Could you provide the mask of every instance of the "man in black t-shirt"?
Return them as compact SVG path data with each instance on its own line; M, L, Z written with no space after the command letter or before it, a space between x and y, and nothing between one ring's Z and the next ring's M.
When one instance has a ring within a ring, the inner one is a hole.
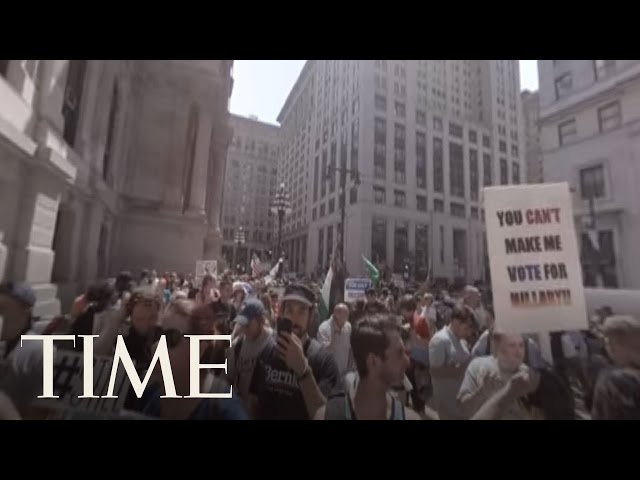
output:
M331 354L323 348L318 341L309 337L308 332L309 324L315 308L315 296L309 288L301 284L292 284L287 287L281 300L280 315L292 322L292 333L278 332L277 343L269 345L263 350L256 364L249 389L249 406L251 418L267 420L310 420L318 409L326 403L326 399L339 383L339 374L337 366Z

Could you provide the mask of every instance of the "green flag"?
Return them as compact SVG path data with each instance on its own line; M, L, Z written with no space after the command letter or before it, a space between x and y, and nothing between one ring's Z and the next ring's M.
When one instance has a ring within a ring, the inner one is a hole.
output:
M319 300L319 312L321 321L327 320L331 316L330 307L330 294L333 277L333 267L331 264L325 278L325 280L321 290L321 297Z
M379 277L379 272L375 265L368 260L363 254L362 257L364 261L370 278L372 282L372 288L376 288L378 283Z

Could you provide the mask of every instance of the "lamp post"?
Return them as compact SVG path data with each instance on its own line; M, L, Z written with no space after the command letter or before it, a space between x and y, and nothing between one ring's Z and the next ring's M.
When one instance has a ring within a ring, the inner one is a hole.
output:
M245 233L242 226L240 226L238 230L235 232L234 239L234 261L233 263L235 264L237 260L237 254L238 248L245 244ZM238 269L237 265L235 269Z
M282 228L284 217L292 212L289 196L285 188L285 184L281 183L270 206L270 211L277 216L278 222L278 229L276 255L278 259L281 254Z

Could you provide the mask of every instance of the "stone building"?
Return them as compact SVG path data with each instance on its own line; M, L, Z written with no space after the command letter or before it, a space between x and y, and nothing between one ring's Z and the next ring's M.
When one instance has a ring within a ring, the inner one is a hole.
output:
M39 299L36 314L50 314L67 307L74 296L97 278L112 276L123 268L137 273L144 268L182 272L193 272L197 258L218 258L223 240L219 225L226 150L231 138L228 103L232 88L232 61L224 60L111 60L1 60L0 65L0 251L0 278L32 283Z

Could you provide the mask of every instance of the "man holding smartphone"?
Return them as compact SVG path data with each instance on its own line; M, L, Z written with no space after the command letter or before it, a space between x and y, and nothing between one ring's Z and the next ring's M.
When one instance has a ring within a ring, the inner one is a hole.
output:
M316 340L309 337L308 330L315 305L315 296L307 286L302 284L292 284L287 286L284 295L281 299L280 316L277 321L277 343L265 346L256 364L249 390L250 417L254 419L275 420L309 420L315 415L316 411L326 403L326 399L339 383L339 374L337 366L331 354Z

